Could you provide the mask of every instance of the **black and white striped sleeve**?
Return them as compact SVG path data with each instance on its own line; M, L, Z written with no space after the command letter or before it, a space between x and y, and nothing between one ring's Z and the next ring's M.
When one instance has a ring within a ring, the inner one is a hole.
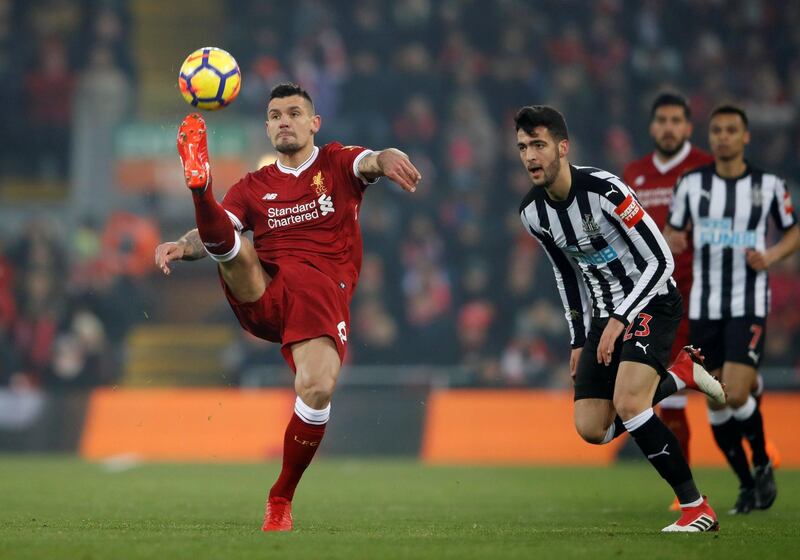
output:
M688 221L690 217L688 198L690 178L687 176L682 176L674 187L667 223L675 229L680 230L686 229Z
M620 191L601 198L603 213L607 220L615 220L620 226L621 235L627 235L633 247L645 261L646 265L633 289L615 309L611 316L628 325L669 280L674 269L674 260L665 240L654 221L642 208L630 189L619 182L616 186Z
M770 209L770 213L777 227L784 231L788 229L797 223L790 194L783 179L775 177L774 196Z
M523 210L521 217L525 229L541 244L553 267L558 290L564 309L571 336L571 345L573 349L583 347L586 341L586 334L590 317L590 306L587 289L581 275L575 268L567 256L560 250L551 237L535 229L528 221Z

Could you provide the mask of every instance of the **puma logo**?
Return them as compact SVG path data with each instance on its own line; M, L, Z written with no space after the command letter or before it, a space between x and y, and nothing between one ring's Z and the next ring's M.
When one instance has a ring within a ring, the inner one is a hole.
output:
M669 444L665 444L664 448L660 452L652 454L647 455L647 459L652 459L661 455L665 455L669 456L670 454L667 450Z
M618 193L619 191L612 186L610 190L605 193L605 196L608 197L612 194L614 193Z
M553 236L550 228L541 227L541 231L549 237L553 238Z
M643 353L647 354L647 348L650 344L643 345L638 341L636 341L635 345L643 350Z
M710 200L711 196L710 192L705 190L701 190L699 194L700 194L700 197L705 198Z
M756 364L759 362L759 354L757 353L753 350L748 350L748 355L752 361Z

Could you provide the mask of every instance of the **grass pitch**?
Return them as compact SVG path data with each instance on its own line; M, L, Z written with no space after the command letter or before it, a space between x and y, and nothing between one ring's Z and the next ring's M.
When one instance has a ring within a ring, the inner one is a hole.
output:
M645 463L622 464L611 468L517 468L431 467L414 462L371 460L322 460L311 465L293 503L296 530L290 534L261 534L260 529L265 493L277 473L278 465L203 465L167 464L143 465L119 472L72 458L1 456L0 461L0 559L145 559L332 558L420 558L443 559L547 558L730 559L792 558L800 541L800 471L777 470L779 497L772 510L733 518L723 513L735 500L736 482L727 470L696 470L696 478L722 519L719 534L665 535L658 532L676 516L665 510L671 497L666 486Z

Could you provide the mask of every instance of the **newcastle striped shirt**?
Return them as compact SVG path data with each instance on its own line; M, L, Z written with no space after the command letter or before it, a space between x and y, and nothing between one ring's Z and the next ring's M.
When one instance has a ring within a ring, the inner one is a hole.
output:
M614 317L628 325L655 295L667 293L674 265L670 251L656 224L642 208L632 190L613 174L596 168L570 166L572 184L568 198L562 202L550 199L543 188L534 186L524 199L520 207L521 218L524 226L543 246L553 266L559 291L569 324L573 349L583 346L590 318Z
M686 173L676 185L669 220L671 226L680 230L686 229L691 221L694 245L693 278L689 309L689 319L719 319L750 316L765 317L769 310L769 289L767 271L755 271L746 264L746 253L749 248L764 252L766 245L767 220L770 215L779 229L786 230L796 223L791 200L784 181L775 175L748 165L744 175L727 180L715 174L715 165L711 164Z

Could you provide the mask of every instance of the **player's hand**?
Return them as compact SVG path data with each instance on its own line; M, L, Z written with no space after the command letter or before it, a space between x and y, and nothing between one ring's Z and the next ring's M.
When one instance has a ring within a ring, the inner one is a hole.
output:
M377 157L377 161L382 171L383 175L400 185L406 191L411 192L415 192L416 186L422 178L421 174L414 166L406 154L398 150L392 149L387 149L380 152Z
M167 242L157 246L155 253L155 263L158 268L160 268L165 275L169 275L171 271L169 267L169 263L176 260L181 260L185 253L185 247L182 243L176 242Z
M615 318L610 318L602 334L597 350L597 363L602 363L607 366L611 364L615 343L617 339L623 331L625 327L622 322Z
M664 232L667 243L672 253L676 255L685 251L688 247L688 232L670 228Z
M582 348L576 348L571 350L570 358L569 363L569 370L570 374L573 384L575 383L577 368L578 363L581 355Z
M758 271L766 270L772 263L770 256L769 251L762 252L751 249L746 250L746 260L751 269Z

